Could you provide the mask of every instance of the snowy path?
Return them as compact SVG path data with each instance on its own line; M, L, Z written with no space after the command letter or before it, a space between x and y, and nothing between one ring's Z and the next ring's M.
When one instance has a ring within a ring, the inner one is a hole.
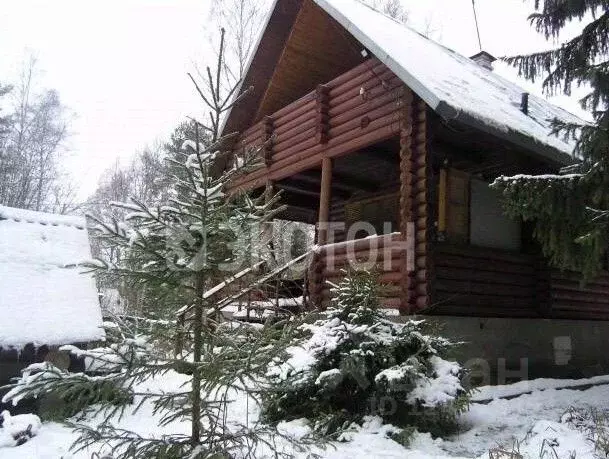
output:
M317 451L327 458L342 459L400 458L417 459L444 458L448 457L487 458L489 449L500 445L509 450L516 449L526 458L538 458L551 441L553 451L545 457L570 458L570 451L575 451L577 459L594 458L594 447L583 434L560 422L561 417L570 407L609 410L609 385L602 385L583 390L566 389L558 390L554 388L557 384L556 380L539 380L529 386L534 392L511 399L496 399L487 404L473 404L469 412L462 416L462 433L446 440L434 440L427 434L417 434L408 450L386 437L386 432L392 428L381 424L378 419L372 418L359 430L346 435L348 441L335 443L323 451ZM69 454L69 447L75 437L67 428L55 423L45 423L35 438L17 448L3 448L0 434L0 459L89 459L92 453ZM159 433L149 407L145 407L135 415L127 413L120 423L122 427L134 429L141 433ZM253 403L246 403L246 397L238 397L231 408L230 417L243 420L248 413L251 418L257 416L257 406ZM482 392L493 395L515 392L517 388L507 386L499 388L484 388ZM164 387L179 386L180 378L177 374L160 381L154 381L154 385L160 384ZM301 423L293 422L285 427L293 432L306 429ZM172 424L171 431L187 431L187 426L182 424Z

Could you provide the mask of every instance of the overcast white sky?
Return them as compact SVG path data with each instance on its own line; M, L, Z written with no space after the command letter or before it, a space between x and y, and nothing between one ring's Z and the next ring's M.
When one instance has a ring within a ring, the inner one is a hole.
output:
M25 56L34 52L43 71L43 85L58 89L62 100L74 114L69 145L71 155L67 165L74 175L83 198L93 191L100 174L118 158L124 160L147 144L163 138L187 115L195 113L200 105L186 74L195 63L202 64L208 51L210 29L215 30L217 25L208 23L208 0L3 0L0 10L0 82L5 83L15 79ZM526 19L532 8L532 2L520 0L476 0L483 49L497 56L529 52L550 47L548 43L531 29ZM430 23L436 40L467 56L478 52L471 0L402 0L410 13L410 23L420 31ZM560 97L553 101L572 111L579 110L575 101ZM499 63L495 70L513 80L515 73ZM539 89L525 81L522 86L539 94Z

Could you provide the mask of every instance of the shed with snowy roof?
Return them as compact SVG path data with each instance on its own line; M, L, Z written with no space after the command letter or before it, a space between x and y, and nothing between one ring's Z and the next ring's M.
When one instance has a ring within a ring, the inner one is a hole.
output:
M85 274L79 264L91 258L91 254L85 218L50 214L0 206L0 384L18 373L18 369L33 361L48 358L59 345L94 342L104 339L101 311L95 281L91 274Z
M357 0L276 0L244 75L242 85L249 93L226 115L224 133L240 132L234 147L235 164L246 149L260 152L262 166L241 176L232 189L259 192L269 187L282 191L283 218L316 224L318 247L309 270L305 291L310 305L325 306L332 295L327 281L337 281L349 267L376 270L385 286L383 304L401 316L420 314L441 317L444 324L455 324L459 338L477 344L475 356L489 357L479 349L497 350L499 357L512 357L516 364L535 350L547 367L552 366L555 352L573 353L561 363L589 357L585 365L595 363L609 315L609 273L605 272L582 289L578 274L551 269L535 243L530 225L504 216L499 197L487 185L501 175L556 173L560 167L573 163L573 143L552 134L552 119L578 123L582 120L500 76L492 70L493 56L482 51L468 59ZM571 339L589 343L586 352ZM609 371L609 356L602 359Z

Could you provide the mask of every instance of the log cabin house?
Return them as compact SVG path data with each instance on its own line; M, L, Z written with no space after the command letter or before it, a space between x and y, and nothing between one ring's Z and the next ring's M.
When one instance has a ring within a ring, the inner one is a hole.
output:
M575 116L523 90L492 71L493 57L484 51L468 59L356 0L276 0L241 85L251 89L247 97L227 115L223 132L240 132L234 153L261 146L264 166L240 178L234 189L261 190L270 186L283 192L284 218L317 225L317 248L306 283L311 303L322 307L331 295L326 281L338 279L345 267L370 266L380 271L380 280L386 284L384 304L403 315L422 314L451 318L456 335L474 340L483 332L489 336L479 347L502 349L498 354L470 351L471 355L528 357L534 347L553 366L557 353L572 353L573 341L605 335L598 328L609 316L609 275L605 274L582 288L578 275L549 268L533 240L530 226L504 216L498 196L487 185L500 175L551 173L572 162L573 145L550 134L550 120L579 121ZM541 342L539 336L541 322L555 326ZM591 352L598 343L577 344ZM592 328L582 328L583 320L596 321ZM594 366L598 361L591 357L580 365ZM497 343L497 331L505 338Z

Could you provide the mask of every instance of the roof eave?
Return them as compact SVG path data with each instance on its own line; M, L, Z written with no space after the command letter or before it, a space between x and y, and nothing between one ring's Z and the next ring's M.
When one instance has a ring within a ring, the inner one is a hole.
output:
M440 101L434 110L439 116L448 121L457 121L474 128L487 133L497 138L505 140L536 154L540 157L559 167L569 165L575 163L576 159L570 154L566 152L555 148L547 144L538 141L531 137L526 135L521 132L510 129L507 131L500 129L466 112L455 108L444 101Z
M440 102L440 99L432 92L409 73L390 56L386 53L360 29L343 15L341 11L335 8L329 3L324 0L313 0L337 21L365 47L370 51L411 89L428 104L434 111Z
M457 120L467 125L481 130L499 138L509 141L530 151L559 166L575 163L574 157L570 154L538 141L520 132L512 130L507 132L453 107L441 99L387 54L372 40L338 10L325 0L313 0L336 20L340 23L359 41L393 72L433 110L447 120Z

